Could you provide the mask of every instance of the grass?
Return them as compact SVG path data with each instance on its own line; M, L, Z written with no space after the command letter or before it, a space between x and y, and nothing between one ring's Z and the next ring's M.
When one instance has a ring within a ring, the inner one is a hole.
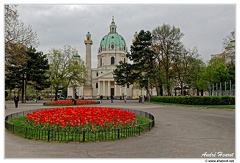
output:
M151 122L150 119L146 118L142 116L137 115L137 120L138 124L146 124Z
M137 121L138 125L136 126L118 129L114 129L105 131L93 131L77 132L55 131L40 130L35 128L27 121L27 117L25 116L20 116L9 120L8 123L12 125L14 125L14 131L11 132L22 137L29 138L29 139L42 140L52 141L65 142L73 141L78 142L94 141L111 140L115 140L129 137L130 136L134 136L140 134L140 132L145 131L149 129L149 124L151 120L142 116L137 115Z
M8 123L11 124L18 126L31 128L34 126L30 125L31 124L27 121L27 117L25 116L20 116L9 120Z
M228 109L233 110L235 109L235 105L193 105L181 104L171 103L155 102L150 102L154 104L169 105L181 106L190 107L196 107L200 108L213 109L211 108L218 109Z

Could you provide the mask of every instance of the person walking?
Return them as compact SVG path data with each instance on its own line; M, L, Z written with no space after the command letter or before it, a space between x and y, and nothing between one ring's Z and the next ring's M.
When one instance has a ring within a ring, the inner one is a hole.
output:
M19 98L17 93L14 97L14 101L16 109L18 106L18 104Z
M100 95L100 103L104 102L103 101L103 95Z
M113 100L114 98L112 94L110 97L111 101L112 104L113 102Z
M123 96L125 104L126 102L127 96L125 96L127 95Z
M139 96L139 103L142 103L142 96Z

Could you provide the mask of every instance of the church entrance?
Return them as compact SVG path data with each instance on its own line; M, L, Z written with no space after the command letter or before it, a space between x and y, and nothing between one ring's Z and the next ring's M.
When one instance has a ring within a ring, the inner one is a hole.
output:
M114 96L114 88L111 88L111 96Z
M116 95L113 93L115 92L114 88L115 84L114 81L111 81L110 84L110 95L112 96Z

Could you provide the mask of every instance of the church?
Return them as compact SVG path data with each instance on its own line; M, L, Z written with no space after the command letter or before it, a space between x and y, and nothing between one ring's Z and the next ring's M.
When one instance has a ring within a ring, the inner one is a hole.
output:
M106 99L112 95L115 99L119 99L123 95L128 97L130 99L138 98L140 96L146 95L146 89L136 88L132 85L121 86L116 84L113 77L113 71L119 63L120 61L124 62L128 62L127 53L127 48L126 43L124 39L121 35L117 33L117 27L113 17L111 23L109 27L109 33L102 38L98 49L97 60L97 68L91 68L91 47L93 43L90 32L86 33L86 38L84 41L86 48L86 67L88 74L88 78L86 84L75 88L69 87L67 93L68 91L68 98L74 98L76 94L79 98L90 99L99 97L101 95ZM133 39L133 42L136 36L136 32ZM74 57L80 57L79 55Z

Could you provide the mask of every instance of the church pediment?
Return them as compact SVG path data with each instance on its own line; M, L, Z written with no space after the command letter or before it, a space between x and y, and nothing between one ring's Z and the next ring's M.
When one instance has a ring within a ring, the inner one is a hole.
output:
M111 72L104 74L98 77L98 79L102 79L100 78L105 79L113 79L113 73Z

